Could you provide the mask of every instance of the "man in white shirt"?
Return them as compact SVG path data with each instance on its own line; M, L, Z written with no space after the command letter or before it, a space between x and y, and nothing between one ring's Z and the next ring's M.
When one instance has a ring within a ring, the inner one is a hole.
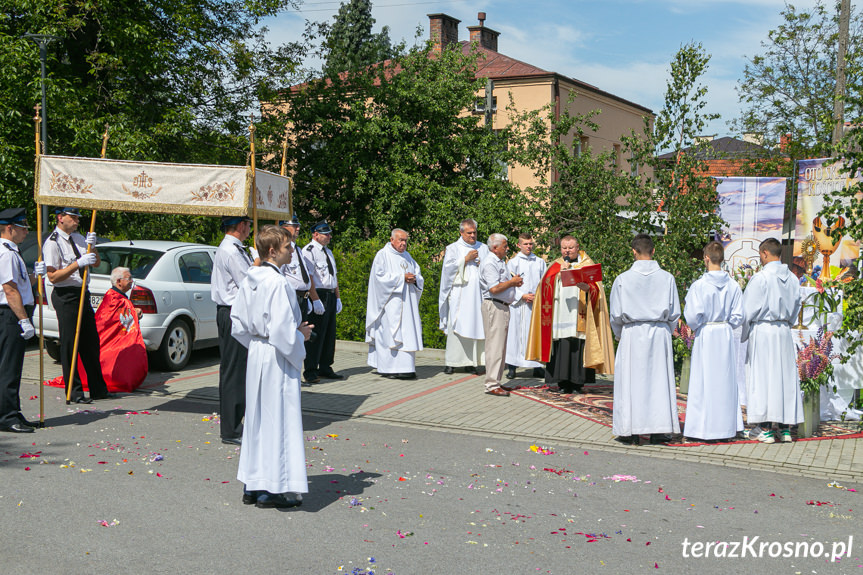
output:
M254 261L242 243L250 236L252 220L246 216L226 216L221 219L225 235L216 252L211 279L211 296L217 307L217 325L221 358L219 378L220 420L220 433L222 442L226 444L240 445L242 441L242 421L245 411L245 390L247 355L247 349L232 337L231 307L235 302L240 284L245 278Z
M306 383L316 383L323 379L341 380L345 377L335 372L332 367L334 356L336 337L336 316L342 309L334 255L328 247L332 238L332 230L326 220L321 220L312 228L313 240L301 250L307 268L313 280L324 311L312 320L315 326L315 336L306 343L306 356L303 375Z
M81 313L78 354L86 374L90 398L85 397L82 383L77 369L73 383L69 381L73 357L75 336L84 270L89 266L98 266L102 262L95 247L97 239L95 233L91 232L84 238L78 231L80 214L78 208L64 207L55 210L58 225L43 244L43 259L46 265L48 281L54 286L51 295L51 302L56 312L60 343L60 357L65 385L70 402L87 404L96 399L108 399L116 396L109 393L102 373L100 359L100 342L95 320L95 315L90 303L90 292L85 290Z
M28 229L25 208L10 208L0 212L0 283L3 287L0 291L0 431L15 433L32 433L38 424L27 421L21 411L19 392L26 345L25 341L35 336L35 330L31 322L34 300L30 278L17 246L27 237ZM44 275L44 263L39 262L36 269Z
M515 289L523 284L523 279L519 276L512 277L507 268L505 260L508 246L506 236L499 234L491 234L487 242L490 255L483 260L480 266L480 287L482 300L482 312L485 341L486 374L485 387L487 394L504 397L509 396L509 391L501 387L500 383L504 369L510 313L509 306L515 299Z
M465 367L467 372L480 374L484 373L484 351L485 335L482 321L482 300L479 283L479 268L482 261L490 255L487 246L477 240L477 222L471 218L460 222L460 239L446 247L442 269L439 293L439 327L447 336L444 374L452 374L457 367Z
M299 236L300 224L298 217L295 213L290 220L279 221L279 225L290 233L292 238L291 245L293 251L290 262L282 266L281 270L291 286L295 291L304 322L309 320L310 314L323 315L324 308L315 288L313 277L310 273L301 254L301 249L296 242Z
M377 370L378 374L386 378L408 380L416 379L415 354L422 349L422 329L418 304L425 283L418 265L407 251L408 235L405 230L397 228L392 231L390 242L375 255L369 278L366 323L366 340L369 344L368 365Z

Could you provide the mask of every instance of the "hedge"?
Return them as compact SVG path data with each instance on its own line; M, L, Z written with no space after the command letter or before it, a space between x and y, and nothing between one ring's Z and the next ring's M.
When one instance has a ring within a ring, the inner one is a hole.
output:
M343 249L335 240L331 246L337 265L340 294L344 310L337 317L337 339L365 342L365 329L368 283L370 272L375 255L385 245L379 240L367 240ZM440 253L434 253L422 243L409 243L408 251L419 264L424 281L424 288L419 303L423 334L423 345L427 348L445 348L445 335L439 330L438 307L439 286L442 262Z

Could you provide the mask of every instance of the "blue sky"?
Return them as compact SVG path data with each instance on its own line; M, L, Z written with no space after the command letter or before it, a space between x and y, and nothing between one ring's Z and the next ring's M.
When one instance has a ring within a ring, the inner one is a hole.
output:
M727 122L739 115L740 108L735 88L748 58L761 52L760 43L781 21L783 0L446 0L375 0L372 5L377 30L388 25L393 41L404 39L412 43L417 26L423 29L423 39L428 37L428 14L442 12L461 20L458 38L468 39L467 26L477 25L477 12L486 12L486 26L500 32L499 52L539 67L578 79L657 111L662 108L670 61L681 45L694 40L700 42L711 56L709 69L702 82L709 88L707 111L721 114L721 118L708 126L706 134L733 135ZM272 43L295 41L302 34L305 20L331 21L340 4L336 1L308 0L299 11L287 11L267 21ZM792 3L799 9L811 7L815 0L796 0Z

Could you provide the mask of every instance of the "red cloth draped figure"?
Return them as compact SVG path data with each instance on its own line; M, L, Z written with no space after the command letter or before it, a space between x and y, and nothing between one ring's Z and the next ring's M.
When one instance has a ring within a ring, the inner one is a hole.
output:
M104 378L110 392L131 392L142 383L148 372L148 361L146 348L141 334L137 311L128 297L115 288L111 288L105 295L95 315L96 323L101 345L101 365Z

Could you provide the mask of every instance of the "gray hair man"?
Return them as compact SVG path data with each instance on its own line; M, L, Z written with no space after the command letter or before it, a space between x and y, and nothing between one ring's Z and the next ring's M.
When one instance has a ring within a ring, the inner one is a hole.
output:
M510 313L509 307L515 300L515 289L523 284L523 279L519 276L512 276L507 269L506 260L508 245L506 236L496 233L490 235L488 241L489 256L480 265L480 287L482 299L482 313L485 341L486 378L485 383L486 393L499 396L509 396L509 391L501 387L500 382L503 375Z

